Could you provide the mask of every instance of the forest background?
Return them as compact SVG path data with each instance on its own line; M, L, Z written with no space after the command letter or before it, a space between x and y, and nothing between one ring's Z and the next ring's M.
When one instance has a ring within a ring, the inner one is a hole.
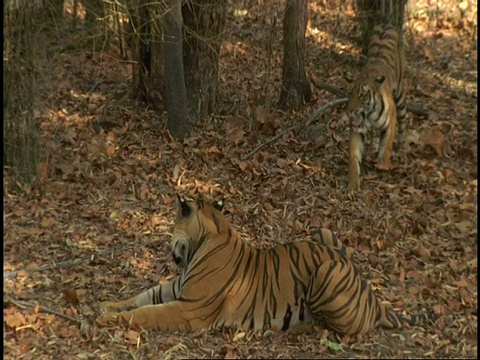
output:
M374 168L374 140L366 149L362 189L355 197L346 192L348 165L348 121L345 117L345 104L335 102L349 92L344 71L357 71L361 62L363 32L354 1L308 1L305 53L305 68L312 92L311 100L293 110L280 110L277 106L282 87L283 35L282 23L285 1L230 0L227 5L218 66L218 92L214 113L191 122L190 135L176 141L167 129L167 114L156 91L145 101L131 94L138 75L127 54L127 44L119 42L117 19L124 19L124 9L115 2L88 2L105 6L107 16L89 18L83 2L62 2L61 11L40 1L29 2L33 15L19 23L3 22L6 39L22 39L31 51L10 57L4 40L4 116L15 114L15 127L32 126L20 145L38 165L27 170L27 181L21 181L22 159L4 165L4 353L6 359L117 359L277 357L377 357L404 358L477 357L477 1L409 1L405 12L404 39L407 63L405 81L410 108L406 147L394 158L394 169L381 173ZM170 256L169 233L173 226L174 192L189 194L196 192L225 198L229 218L245 239L261 247L306 238L319 226L331 228L354 251L360 268L381 298L398 310L412 313L431 309L439 316L434 324L395 331L377 330L363 337L341 337L318 327L313 334L260 333L229 330L202 331L192 334L146 332L122 327L98 328L95 323L99 301L128 298L177 274ZM13 134L4 121L4 150Z

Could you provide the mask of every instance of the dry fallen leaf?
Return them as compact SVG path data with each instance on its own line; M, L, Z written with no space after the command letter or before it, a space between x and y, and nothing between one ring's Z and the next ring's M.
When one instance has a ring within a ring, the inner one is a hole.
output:
M132 166L128 164L123 164L121 168L122 168L123 171L127 174L131 174L135 173L135 168Z
M458 281L454 281L453 284L458 287L467 287L468 285L467 279L463 278L462 279Z
M242 129L236 130L238 131L233 132L229 135L229 139L233 141L235 145L237 145L243 140L245 135L245 131Z
M465 220L454 224L457 229L463 234L467 234L470 230L474 228L474 226L472 222L467 220Z
M257 106L255 109L255 117L256 121L262 124L264 124L266 121L269 115L269 112L264 108L260 106Z
M248 167L248 163L246 162L241 161L239 162L238 162L237 166L238 164L238 166L242 171L246 171L246 170Z
M77 295L77 293L75 289L71 289L67 290L63 290L64 298L67 302L68 303L72 305L77 306L79 305L79 301Z
M426 47L424 53L426 58L432 63L434 63L436 58L434 52L432 48L428 47Z
M4 314L4 320L7 325L12 328L15 329L22 326L26 324L26 321L24 316L19 312L16 312L12 313Z
M238 359L238 357L235 351L233 350L228 350L224 358L227 359Z
M428 121L433 124L434 123L436 123L439 119L438 114L434 111L430 111L428 115Z
M140 336L139 332L133 330L129 330L124 333L124 337L127 339L130 344L137 344L140 340Z
M430 146L434 149L438 156L442 157L443 156L443 152L445 140L445 136L444 135L440 130L436 129L429 129L423 134L422 139L423 143Z
M430 257L430 251L425 247L421 245L419 245L415 248L415 252L422 260L427 261L429 261Z
M238 129L243 127L246 123L246 121L244 118L237 116L230 116L226 121L226 129L228 133L231 133Z
M56 224L57 222L54 218L50 217L44 217L43 219L42 217L41 227L44 228L50 228Z
M108 145L106 148L106 154L111 157L112 156L114 155L116 150L115 151L115 146L113 145Z
M48 177L48 173L47 164L46 166L45 162L40 162L38 165L39 172L40 178L42 183L45 183L47 181Z
M210 154L220 154L221 152L217 146L215 145L214 145L210 147L205 150L205 153Z
M140 185L139 196L141 200L147 200L149 196L150 192L148 187L146 183L142 183L141 187Z

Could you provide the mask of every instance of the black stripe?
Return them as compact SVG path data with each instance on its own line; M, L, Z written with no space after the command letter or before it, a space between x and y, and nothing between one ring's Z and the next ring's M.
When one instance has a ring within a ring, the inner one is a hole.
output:
M290 323L292 315L291 307L290 304L287 304L287 308L283 319L283 323L282 330L285 331L289 328Z
M219 234L220 232L220 223L219 219L214 212L211 212L211 217L216 227L216 233Z
M302 297L300 305L299 318L300 321L303 322L305 318L305 301Z
M266 297L266 293L268 288L268 284L271 283L271 275L268 270L268 260L270 259L266 258L266 255L268 254L263 253L264 263L263 273L262 292L262 299L265 299ZM269 290L271 291L271 287Z
M268 308L267 308L264 313L263 325L264 327L266 326L270 326L271 324L271 318L270 314L268 310Z
M256 302L256 291L251 302L247 308L245 312L245 314L242 320L242 325L245 324L248 319L250 319L250 325L248 325L253 327L254 325L254 313Z
M160 304L163 303L162 291L163 287L164 286L160 286L157 292L157 300L156 304Z

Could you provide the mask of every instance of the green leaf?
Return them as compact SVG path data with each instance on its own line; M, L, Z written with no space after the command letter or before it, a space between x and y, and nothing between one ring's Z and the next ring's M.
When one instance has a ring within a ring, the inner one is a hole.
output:
M328 340L325 340L324 343L328 348L335 351L339 351L343 352L344 351L341 344L336 343Z
M76 243L69 238L66 238L66 242L67 246L71 247L75 247L76 245Z

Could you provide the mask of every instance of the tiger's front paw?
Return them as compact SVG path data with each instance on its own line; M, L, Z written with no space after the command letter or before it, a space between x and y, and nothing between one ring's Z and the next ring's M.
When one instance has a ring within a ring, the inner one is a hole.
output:
M121 313L112 312L108 312L103 314L96 318L96 323L101 326L115 325L118 324L119 320L119 314Z
M376 163L376 168L379 170L383 171L387 171L391 169L392 167L391 161L382 160Z
M357 177L357 179L350 179L349 181L348 188L348 192L350 193L354 193L359 191L360 189L360 181Z
M120 309L117 303L113 302L105 301L106 302L101 302L99 306L101 312L104 313L116 313L120 311Z
M109 312L102 314L96 318L96 322L99 326L118 325L120 324L137 327L137 322L135 316L135 311L123 311L121 312ZM147 320L142 320L145 322Z

